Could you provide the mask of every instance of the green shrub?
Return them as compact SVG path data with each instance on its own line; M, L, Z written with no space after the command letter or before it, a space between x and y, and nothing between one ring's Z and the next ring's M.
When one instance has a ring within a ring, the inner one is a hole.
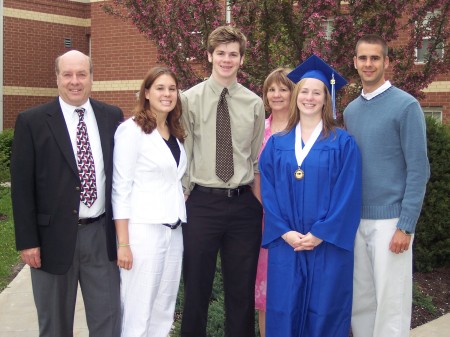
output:
M11 149L13 137L14 129L4 129L0 134L0 183L5 182L10 180L10 172L9 172L11 153Z
M428 272L436 268L450 264L450 166L450 139L449 126L440 124L432 118L427 118L427 130L428 154L431 170L431 175L428 183L424 202L421 214L417 225L414 246L414 263L416 271Z
M207 328L207 337L221 337L225 336L225 328L224 324L225 320L224 297L223 290L223 284L220 258L218 258L217 262L214 282L209 306ZM170 335L172 337L176 337L180 336L181 321L184 298L184 290L182 280L181 282L176 305L176 307L174 328ZM257 326L257 321L255 315L256 329L256 335L259 336L259 330Z
M417 283L413 283L413 304L425 310L437 318L439 316L438 311L438 310L433 303L433 299L429 296L420 291L417 285Z
M225 336L224 329L224 319L225 315L223 306L224 302L223 293L223 286L220 257L217 262L215 275L208 314L207 333L207 337L214 337ZM177 299L175 313L176 320L174 324L174 328L170 335L172 337L180 336L181 321L184 298L184 287L183 280L181 280L180 286Z
M14 226L13 222L11 201L10 194L10 189L6 187L0 186L0 259L0 293L11 281L14 267L20 262L19 254L16 249L15 243Z

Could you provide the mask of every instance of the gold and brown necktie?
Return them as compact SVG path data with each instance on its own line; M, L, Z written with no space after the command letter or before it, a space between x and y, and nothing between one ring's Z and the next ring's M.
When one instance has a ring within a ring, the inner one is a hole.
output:
M225 97L228 91L225 87L220 96L217 108L216 133L216 175L225 182L228 182L234 174L233 152L230 121L230 117L227 102Z

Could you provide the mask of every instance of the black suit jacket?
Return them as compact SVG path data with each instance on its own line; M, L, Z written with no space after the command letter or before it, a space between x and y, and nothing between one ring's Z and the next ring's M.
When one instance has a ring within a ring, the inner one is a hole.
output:
M16 246L18 250L37 247L41 248L41 269L52 274L64 274L71 267L77 236L77 226L81 187L75 158L68 131L58 99L46 104L32 108L19 114L16 121L11 160L11 188L16 240ZM101 141L106 179L105 199L106 221L106 231L108 247L108 255L111 261L117 259L115 228L112 218L111 193L112 183L114 134L118 125L123 119L123 113L119 108L91 99L90 100L97 122Z

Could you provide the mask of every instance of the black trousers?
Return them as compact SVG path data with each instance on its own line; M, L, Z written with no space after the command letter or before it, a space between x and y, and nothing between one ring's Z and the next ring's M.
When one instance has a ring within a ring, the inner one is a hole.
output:
M183 226L184 254L183 273L185 292L183 315L181 330L181 337L206 337L207 315L214 277L218 252L220 251L225 297L225 335L231 337L255 337L254 302L254 292L257 264L261 239L262 217L262 206L250 190L239 196L230 197L193 190L187 201L187 224Z

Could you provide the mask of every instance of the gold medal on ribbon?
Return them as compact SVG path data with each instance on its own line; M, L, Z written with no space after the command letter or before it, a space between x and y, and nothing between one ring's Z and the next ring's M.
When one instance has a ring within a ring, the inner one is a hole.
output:
M304 171L299 168L294 172L295 179L300 180L304 178Z

